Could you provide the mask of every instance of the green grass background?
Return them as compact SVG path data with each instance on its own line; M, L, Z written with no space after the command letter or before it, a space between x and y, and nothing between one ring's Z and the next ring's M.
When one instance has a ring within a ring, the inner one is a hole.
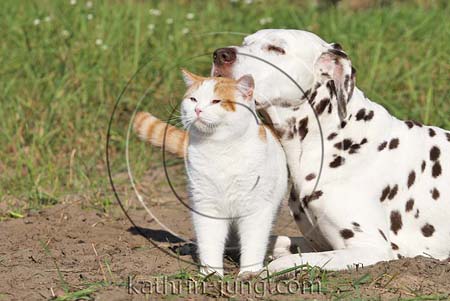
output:
M18 210L57 203L72 196L83 196L95 201L106 202L111 196L105 165L105 149L107 125L116 99L131 76L141 67L141 71L130 85L120 103L113 123L111 155L113 159L113 172L125 172L124 137L132 113L142 97L141 108L165 118L183 91L177 67L184 66L206 75L210 67L210 55L215 48L240 43L243 36L238 34L210 34L214 32L236 32L248 34L262 28L292 28L313 31L329 42L339 42L349 54L358 71L357 84L368 97L384 105L396 116L436 125L450 129L449 78L450 64L450 10L447 1L398 1L386 6L357 11L348 10L343 7L319 7L312 1L254 1L248 5L245 1L124 1L114 0L92 1L78 0L72 5L69 0L1 0L0 5L0 23L2 35L0 41L0 102L0 202L6 203ZM137 174L144 172L156 159L149 155L141 156L135 165ZM136 143L131 155L148 151L149 147ZM261 24L261 18L271 18L271 23ZM150 9L159 9L160 15L151 14ZM189 13L195 14L192 20L187 17Z

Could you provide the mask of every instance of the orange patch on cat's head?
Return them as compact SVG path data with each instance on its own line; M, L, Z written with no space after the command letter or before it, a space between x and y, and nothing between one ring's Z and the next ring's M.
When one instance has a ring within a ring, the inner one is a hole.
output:
M185 82L188 87L188 89L184 95L185 97L200 87L203 82L208 79L208 78L197 75L190 72L185 69L181 69L182 74Z
M219 77L215 77L214 79L216 83L214 88L214 92L221 101L221 106L227 111L236 111L235 95L236 95L237 84L235 80L229 78Z

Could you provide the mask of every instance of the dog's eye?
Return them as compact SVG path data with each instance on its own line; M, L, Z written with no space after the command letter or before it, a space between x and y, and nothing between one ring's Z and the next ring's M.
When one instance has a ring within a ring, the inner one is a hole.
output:
M267 50L270 51L271 51L281 54L285 54L285 50L282 48L271 44L267 46Z
M217 99L215 99L211 101L212 104L216 104L221 102L221 100Z
M190 99L191 101L196 103L197 101L197 99L193 97L190 97Z

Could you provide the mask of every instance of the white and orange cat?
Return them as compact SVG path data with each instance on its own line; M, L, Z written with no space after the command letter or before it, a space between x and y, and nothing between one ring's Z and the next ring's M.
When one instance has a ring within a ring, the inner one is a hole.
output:
M254 81L250 75L245 75L236 81L228 78L201 77L183 70L183 76L188 88L181 105L181 118L186 132L170 126L147 113L142 112L137 115L134 125L135 130L141 138L155 145L162 145L166 126L166 149L181 156L185 154L193 221L201 264L201 272L205 274L213 272L223 276L223 257L226 240L232 226L236 228L240 241L240 274L247 272L256 272L262 269L273 221L279 206L287 191L288 175L284 152L276 136L260 122L256 114L255 103L253 99Z

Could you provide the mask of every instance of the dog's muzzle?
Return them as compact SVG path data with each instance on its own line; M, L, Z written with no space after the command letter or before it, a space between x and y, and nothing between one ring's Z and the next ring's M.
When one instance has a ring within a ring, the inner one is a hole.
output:
M232 73L231 70L232 64L236 61L237 53L236 49L231 47L224 48L220 48L215 50L213 54L213 58L214 68L213 76L222 77L231 77Z

